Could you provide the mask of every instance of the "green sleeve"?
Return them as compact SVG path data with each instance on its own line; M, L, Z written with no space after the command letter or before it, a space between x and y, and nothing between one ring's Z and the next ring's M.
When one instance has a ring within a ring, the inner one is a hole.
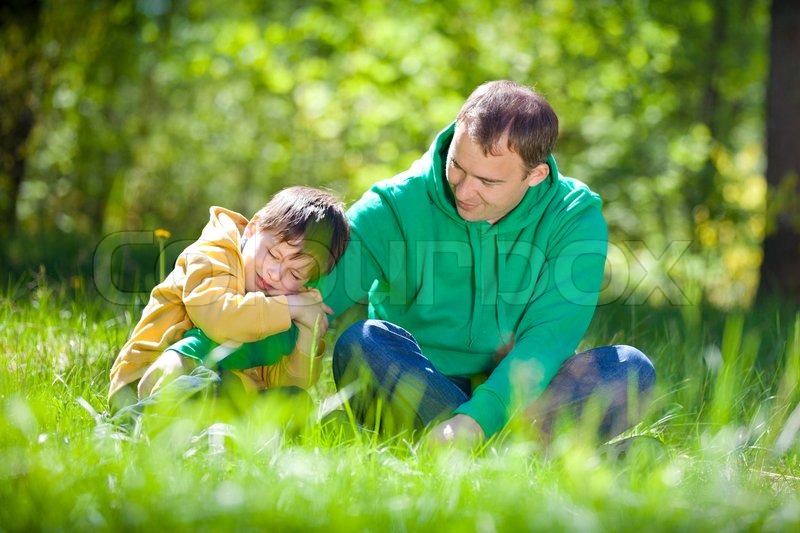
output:
M283 357L291 353L296 343L298 331L293 323L289 330L265 338L255 342L242 344L226 355L226 348L213 341L202 331L198 328L191 329L185 333L184 337L168 348L186 357L194 359L207 366L229 369L242 369L275 364ZM218 357L224 357L217 362L212 361Z

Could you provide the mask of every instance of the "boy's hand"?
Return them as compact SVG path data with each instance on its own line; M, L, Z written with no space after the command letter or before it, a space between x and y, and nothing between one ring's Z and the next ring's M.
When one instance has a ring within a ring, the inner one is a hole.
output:
M138 398L141 400L153 394L160 388L182 375L188 374L197 365L193 360L184 357L172 350L167 350L155 360L142 377L139 382L138 387Z
M323 302L320 292L316 289L312 289L301 293L288 295L286 296L289 307L290 317L298 326L304 327L311 331L316 331L318 336L322 336L327 331L328 325L328 319L327 314L332 314L333 310Z

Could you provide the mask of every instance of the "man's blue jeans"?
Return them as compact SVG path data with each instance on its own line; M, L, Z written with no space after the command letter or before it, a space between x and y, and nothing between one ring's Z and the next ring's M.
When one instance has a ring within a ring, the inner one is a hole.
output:
M456 407L468 400L472 392L469 378L448 377L437 371L424 355L412 335L401 327L382 320L367 320L357 322L344 331L335 345L333 357L333 373L337 389L349 391L352 395L349 401L357 420L368 427L380 426L385 433L396 433L403 429L421 429L430 424L448 418ZM655 371L651 362L641 351L629 346L617 345L597 348L574 355L565 361L542 395L524 409L524 417L535 425L544 438L549 438L554 424L563 413L580 417L584 407L593 397L599 399L605 410L599 422L599 438L606 440L622 432L638 421L641 406L655 383ZM636 400L637 406L628 405L631 398Z

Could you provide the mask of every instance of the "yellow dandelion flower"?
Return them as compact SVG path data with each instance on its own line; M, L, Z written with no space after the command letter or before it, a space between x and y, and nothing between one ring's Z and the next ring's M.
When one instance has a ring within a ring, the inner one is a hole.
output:
M171 237L171 233L166 229L162 228L157 228L159 229L154 230L154 235L156 238L163 239L167 239Z

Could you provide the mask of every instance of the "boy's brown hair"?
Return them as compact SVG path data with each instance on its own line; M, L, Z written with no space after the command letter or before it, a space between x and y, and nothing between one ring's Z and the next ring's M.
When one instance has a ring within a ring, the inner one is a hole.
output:
M268 230L273 232L279 242L290 242L303 240L303 252L311 256L315 261L316 268L312 271L311 282L332 270L342 256L350 238L350 226L345 214L343 203L332 194L324 190L305 186L292 186L279 191L254 217L258 231Z

